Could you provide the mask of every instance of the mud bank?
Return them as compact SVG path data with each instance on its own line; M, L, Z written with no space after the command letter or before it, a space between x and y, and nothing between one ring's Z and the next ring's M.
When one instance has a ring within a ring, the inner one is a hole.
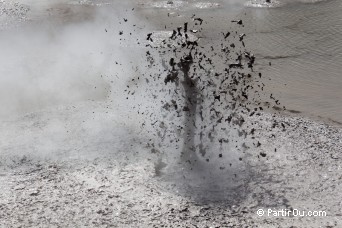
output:
M288 1L280 7L249 8L239 1L210 3L193 1L142 1L138 4L124 3L115 5L110 1L74 1L66 3L40 4L28 7L30 1L15 5L0 0L2 29L2 60L8 63L2 72L1 112L7 117L0 122L0 227L290 227L341 227L342 172L341 168L342 130L337 118L334 123L326 120L331 115L324 115L326 123L294 115L306 115L305 108L293 106L289 99L289 111L284 111L280 88L292 95L293 86L282 86L289 76L279 73L281 68L294 66L286 62L305 53L317 54L311 48L292 46L300 54L287 50L287 35L279 39L273 34L283 34L276 29L284 27L284 18L294 19L285 28L296 32L297 40L291 40L291 45L297 44L303 36L300 21L307 16L289 17L293 11L286 9L296 6L311 16L310 7L317 9L326 2L311 5ZM323 216L258 216L258 209L278 211L321 211ZM172 46L178 42L177 48L163 52L172 53L182 47L192 46L192 52L163 55L152 51L163 44ZM333 93L325 104L336 109L333 116L340 117L339 94ZM222 94L214 93L224 75L236 85L222 88ZM326 80L337 86L340 67L332 67L332 78ZM285 47L276 50L264 48L271 41L282 43ZM193 66L208 67L205 73L193 74ZM232 53L227 62L219 52L228 50ZM320 106L313 102L310 114L317 114ZM260 100L272 102L257 104L252 95L260 95ZM330 55L340 57L340 53L329 52L333 49L321 47ZM231 92L233 100L224 100L224 92ZM277 109L275 114L266 111L266 105ZM49 18L47 26L42 29L40 22ZM299 82L298 77L291 83L306 85L305 80ZM206 57L201 59L195 52L205 53ZM334 6L334 1L327 1L328 8ZM249 102L259 108L241 105ZM167 124L182 126L175 130ZM255 56L245 46L256 50ZM35 40L37 47L26 41ZM255 32L253 26L260 23ZM232 110L239 115L231 116ZM238 70L244 67L247 73ZM312 88L313 93L321 90ZM213 78L215 83L207 84ZM317 100L318 94L311 99ZM233 103L226 107L228 101Z
M273 117L269 114L264 114L256 119L250 119L256 129L261 129L255 136L261 144L258 148L247 149L241 160L244 168L235 173L228 173L215 165L213 169L208 163L201 168L210 172L204 173L171 164L162 168L155 155L141 156L143 149L139 149L135 155L136 160L118 159L118 154L105 154L95 159L84 157L65 159L48 158L42 159L32 156L3 156L0 174L0 215L2 227L81 227L85 226L110 227L274 227L341 227L341 166L342 132L341 128L311 121L300 117ZM288 209L326 211L327 216L319 217L292 217L258 216L256 210L270 208L274 210ZM274 121L285 123L286 131L280 126L274 128ZM223 183L231 183L230 178L234 178L234 187ZM217 180L218 175L223 179L215 183L207 180ZM129 156L129 150L122 154ZM275 140L272 134L278 134ZM216 200L218 195L222 200ZM68 117L67 122L73 118Z

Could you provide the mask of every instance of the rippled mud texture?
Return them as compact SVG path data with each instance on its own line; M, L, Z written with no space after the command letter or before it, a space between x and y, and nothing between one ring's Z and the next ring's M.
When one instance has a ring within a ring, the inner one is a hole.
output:
M28 6L21 4L17 2L10 2L1 0L0 3L0 29L5 29L8 25L13 24L18 24L23 21L27 20L27 14L30 10Z
M267 7L279 7L284 5L284 3L280 1L276 0L252 0L248 1L244 4L248 7L256 7L260 8Z
M156 8L171 9L184 10L194 8L201 9L216 8L220 6L220 4L218 3L205 2L187 1L177 1L169 0L167 1L142 2L139 4L141 7L152 8Z
M303 118L273 117L265 113L262 117L253 116L252 121L256 121L255 128L268 130L256 132L256 136L268 146L255 149L252 154L267 153L266 157L252 163L261 175L257 172L230 197L230 201L222 200L218 203L198 203L193 197L196 192L189 192L190 197L185 197L175 192L176 184L171 184L167 192L156 175L152 162L122 164L116 157L110 156L87 161L76 159L69 159L65 161L37 161L26 158L12 159L11 165L0 165L0 222L5 227L22 226L29 227L49 227L53 226L72 227L94 226L103 227L211 227L287 227L341 227L340 215L341 181L339 169L341 162L342 130ZM256 211L261 208L266 209L271 207L275 209L296 208L300 210L325 210L329 216L323 217L258 217ZM272 121L282 122L286 124L288 131L272 127ZM279 136L276 140L271 135L275 133ZM30 130L29 125L22 130Z
M306 3L316 3L324 1L328 1L326 0L250 0L245 3L245 6L249 7L266 8L272 8L285 6L289 4Z

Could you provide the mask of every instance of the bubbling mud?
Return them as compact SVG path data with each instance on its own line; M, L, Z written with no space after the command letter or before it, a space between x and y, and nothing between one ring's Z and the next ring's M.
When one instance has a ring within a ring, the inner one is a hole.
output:
M284 5L285 4L281 2L276 0L269 0L271 1L263 0L250 0L245 3L245 6L250 7L265 8L270 8L279 7Z
M327 1L325 0L250 0L245 3L245 6L249 7L264 8L272 8L281 7L289 4L302 3L316 3L324 1Z
M145 43L146 49L146 66L143 72L143 77L148 85L145 95L147 100L154 100L156 104L160 104L160 111L148 111L146 107L140 106L134 107L139 114L146 117L142 126L146 127L146 119L150 122L151 131L155 131L160 138L159 143L152 145L152 151L167 151L171 148L181 151L180 161L193 167L199 164L212 162L223 157L230 157L231 161L236 159L241 161L245 150L251 147L258 147L262 144L253 138L255 130L251 125L245 125L246 118L256 115L260 115L263 110L272 107L280 111L285 109L272 94L265 94L263 90L262 73L254 70L255 56L249 51L244 42L245 34L238 31L224 31L219 33L220 42L213 44L204 43L202 39L196 37L202 30L203 19L194 15L191 21L184 22L183 26L177 27L171 32L152 32L147 34ZM129 99L142 95L135 92L141 84L135 84L126 90ZM230 22L240 27L244 26L242 20L234 20ZM221 169L226 165L222 164Z

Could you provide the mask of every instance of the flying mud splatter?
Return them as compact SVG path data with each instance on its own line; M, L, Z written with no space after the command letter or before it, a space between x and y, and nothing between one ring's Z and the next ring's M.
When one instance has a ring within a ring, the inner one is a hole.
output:
M184 23L182 27L177 27L173 31L164 33L154 32L147 34L145 42L146 48L146 66L143 76L149 92L147 96L155 100L155 105L160 107L162 115L153 110L148 111L140 106L136 108L137 112L149 119L153 130L161 140L158 145L152 144L152 152L159 151L164 151L171 147L181 150L181 161L194 165L199 160L209 162L213 156L221 158L232 150L243 152L248 148L261 146L260 142L253 137L255 130L252 125L245 125L246 118L259 115L265 109L272 108L279 111L285 109L272 94L268 95L263 92L264 84L262 80L262 73L254 70L256 58L248 49L244 42L245 34L234 31L225 31L218 34L222 39L214 44L206 43L195 35L201 33L204 20L193 15L192 20ZM136 96L135 90L140 86L138 82L126 89L127 95ZM230 21L238 26L244 26L242 20ZM261 154L262 158L267 154ZM145 121L142 126L146 125Z

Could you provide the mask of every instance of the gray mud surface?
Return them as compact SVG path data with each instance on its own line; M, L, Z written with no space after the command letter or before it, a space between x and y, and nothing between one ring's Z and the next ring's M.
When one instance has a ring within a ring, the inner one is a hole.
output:
M233 175L217 169L203 174L184 172L179 167L166 167L174 171L173 178L160 176L157 159L139 159L132 162L108 155L95 159L49 159L39 160L27 157L11 157L2 158L1 172L0 215L2 227L145 227L341 227L341 188L342 183L341 168L342 130L337 127L311 121L300 117L272 117L268 113L257 119L255 129L265 129L254 136L263 144L256 149L248 150L242 159L246 167L243 171ZM280 217L265 216L259 217L256 210L268 208L275 210L289 209L326 211L327 216L319 217ZM213 190L210 194L206 188L207 182L205 178L214 179L220 174L221 182L210 183ZM281 128L275 130L272 126L274 120L286 123L286 132ZM239 182L238 186L224 186L220 188L222 182L234 177L234 182ZM273 132L279 135L276 141L272 136ZM201 177L197 182L193 175ZM210 165L203 165L202 169L206 169ZM216 195L222 195L219 201ZM193 184L188 178L192 176ZM182 178L176 178L177 173Z
M335 1L292 0L264 2L259 0L226 2L186 1L128 1L115 4L111 1L53 1L53 3L25 0L16 3L0 0L0 45L2 49L0 74L0 227L269 227L342 227L342 144L340 76L341 43L335 42L342 33L339 20L331 27L324 25L325 19L317 20L320 28L312 34L305 18L316 14L323 18L331 8L336 18L340 18L340 4ZM226 99L214 93L217 81L204 89L198 89L208 81L203 75L220 78L227 62L212 49L223 48L223 41L231 45L231 37L237 40L231 48L229 80L237 81L235 75L252 78L233 85L232 100ZM319 216L268 214L268 210L281 211L319 212ZM200 63L207 71L194 80L193 67ZM175 48L175 53L161 54L163 44ZM331 39L324 39L331 29L337 34ZM205 53L207 57L200 61L195 51ZM323 79L319 76L324 70L327 76ZM189 42L193 49L183 49ZM323 14L318 14L320 5L324 10ZM293 7L300 11L293 16ZM238 96L243 89L245 98ZM305 37L307 42L301 42L301 37Z

